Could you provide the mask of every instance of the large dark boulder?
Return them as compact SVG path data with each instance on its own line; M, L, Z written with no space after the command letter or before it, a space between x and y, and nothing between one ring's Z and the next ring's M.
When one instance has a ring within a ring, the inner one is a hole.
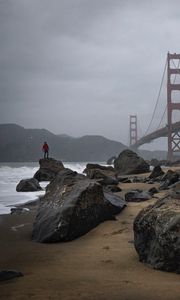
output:
M35 178L39 181L50 181L53 179L54 179L58 172L64 169L64 166L62 162L51 158L47 159L40 159L39 162L40 166L39 170L35 173L34 178Z
M38 191L42 190L41 186L39 184L38 180L34 178L29 178L31 179L24 179L20 181L16 187L16 191L19 192L31 192Z
M158 269L170 272L175 272L180 273L180 203L178 199L173 199L169 197L169 198L159 200L153 205L151 205L144 209L139 213L135 219L134 224L134 242L136 250L139 256L139 261L150 264L156 269Z
M66 170L59 172L55 179L47 186L47 190L45 195L41 200L37 215L33 227L32 238L39 242L46 242L48 243L66 241L72 240L86 233L91 229L98 225L101 222L108 219L112 219L114 214L120 212L125 206L125 201L111 193L106 193L104 194L102 185L97 182L70 170L66 169Z
M134 152L128 149L127 149L123 151L119 154L119 156L115 159L114 163L114 167L116 171L119 175L123 174L127 175L132 174L137 174L149 172L150 168L149 164L142 158L140 157Z

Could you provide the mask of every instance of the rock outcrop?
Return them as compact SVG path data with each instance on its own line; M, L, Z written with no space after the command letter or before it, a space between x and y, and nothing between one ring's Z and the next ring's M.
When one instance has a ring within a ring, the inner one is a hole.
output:
M79 174L68 169L65 169L57 174L56 178L47 186L46 194L41 200L39 209L34 223L32 237L35 240L39 242L46 242L48 243L66 241L72 240L88 232L88 231L96 226L101 222L108 219L113 219L114 215L120 212L125 206L125 201L111 193L103 192L103 187L96 181Z
M123 151L122 151L114 162L114 167L116 171L119 175L123 174L124 175L137 174L149 172L150 168L150 167L146 161L142 158L140 157L134 152L128 149L127 149Z
M55 159L50 158L48 159L40 159L39 162L40 166L39 170L35 173L34 178L36 178L39 182L42 181L50 181L53 179L54 179L58 172L64 169L64 166L62 162L60 161L55 160Z
M148 200L152 198L152 194L150 192L138 190L132 190L134 191L127 192L125 195L125 200L128 202L140 202Z
M38 191L42 190L41 186L39 184L38 180L34 178L29 178L31 179L24 179L20 181L16 187L16 191L19 192L31 192Z
M137 216L134 222L134 242L136 250L139 256L139 261L150 264L156 269L171 272L175 272L180 273L180 203L178 199L173 199L169 197L169 198L159 200L153 205L151 205L141 211Z

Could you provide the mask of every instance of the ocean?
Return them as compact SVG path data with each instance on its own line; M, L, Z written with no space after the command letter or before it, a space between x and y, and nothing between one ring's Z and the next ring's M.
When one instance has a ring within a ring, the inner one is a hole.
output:
M9 214L13 206L17 204L22 204L31 201L35 200L41 195L45 194L45 188L48 182L39 182L44 191L34 192L16 192L16 186L21 179L31 178L39 168L39 164L35 162L29 163L13 163L0 163L0 214ZM87 162L69 162L65 163L64 162L64 166L78 172L78 173L82 173L86 166ZM106 164L103 162L95 162L104 165Z

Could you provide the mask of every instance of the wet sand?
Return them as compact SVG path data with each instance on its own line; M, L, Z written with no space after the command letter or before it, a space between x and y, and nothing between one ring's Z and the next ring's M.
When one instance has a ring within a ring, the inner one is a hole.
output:
M129 203L127 207L118 215L116 221L106 221L82 237L72 242L53 244L42 244L31 241L32 224L36 213L36 206L32 206L30 212L19 215L8 215L0 217L0 269L16 269L22 272L25 276L19 278L0 283L0 299L19 299L23 300L30 299L35 299L39 300L43 299L76 300L151 300L159 299L168 300L180 300L180 275L154 270L149 266L139 262L138 257L133 244L133 221L135 217L140 210L156 200L156 198L142 203ZM135 188L149 189L155 185L137 183L133 184L120 184L123 191ZM156 196L162 197L164 192Z

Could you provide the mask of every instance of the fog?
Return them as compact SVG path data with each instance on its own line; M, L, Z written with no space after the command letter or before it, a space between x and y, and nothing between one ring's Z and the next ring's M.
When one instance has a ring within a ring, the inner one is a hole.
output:
M45 128L57 134L64 133L74 136L80 136L88 134L96 134L120 141L126 144L129 142L129 114L138 114L138 133L140 137L146 130L150 121L156 100L168 51L179 53L180 37L179 33L180 23L179 13L180 1L154 1L92 0L0 0L0 123L15 123L28 128ZM166 82L164 82L160 100L151 131L158 126L166 104ZM151 148L165 148L165 142L155 142ZM167 119L163 119L164 125Z

